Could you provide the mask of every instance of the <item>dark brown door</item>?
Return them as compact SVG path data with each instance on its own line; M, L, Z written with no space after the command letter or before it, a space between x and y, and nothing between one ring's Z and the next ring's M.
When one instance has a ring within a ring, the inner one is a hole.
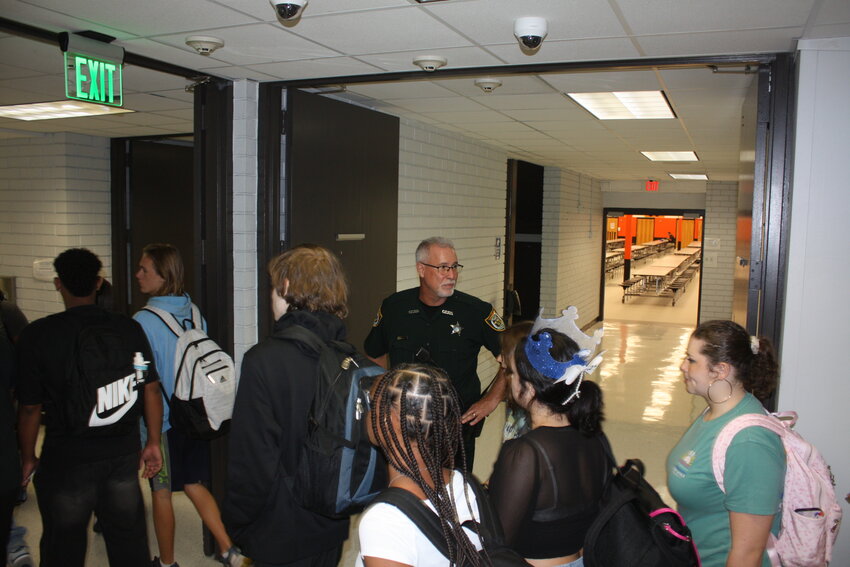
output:
M146 298L140 294L134 276L143 247L149 243L158 242L171 243L180 250L184 260L186 289L194 299L196 286L196 258L200 252L196 247L197 217L193 195L193 147L191 142L171 140L124 140L115 142L114 150L122 150L125 207L121 215L124 220L125 247L115 257L116 263L122 261L125 265L113 267L115 275L124 281L113 282L116 294L115 309L132 315L146 303Z
M532 320L539 314L542 258L542 215L544 167L518 160L508 160L508 202L506 236L506 253L505 300L504 317L508 324L524 320Z
M287 247L309 242L324 246L338 254L348 277L350 286L349 315L346 321L349 341L360 349L382 299L396 290L397 266L399 118L290 88L288 95L286 118L288 207L286 207Z

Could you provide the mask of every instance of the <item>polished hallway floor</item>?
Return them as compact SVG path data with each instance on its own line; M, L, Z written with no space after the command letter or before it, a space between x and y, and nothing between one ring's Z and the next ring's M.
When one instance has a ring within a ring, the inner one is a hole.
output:
M664 463L667 454L685 429L704 407L702 400L693 398L685 392L679 368L689 335L695 325L698 285L692 285L682 300L673 308L668 301L655 305L656 300L643 298L624 304L620 303L619 287L615 285L606 300L606 318L602 348L606 351L605 360L594 380L598 380L604 392L606 419L604 426L619 461L637 457L645 462L649 481L673 504L667 495ZM174 501L177 518L177 559L182 567L211 567L218 564L211 558L204 557L201 551L201 523L191 504L183 494L175 494ZM499 409L487 422L477 446L475 473L480 478L487 478L497 455L502 436L503 409ZM30 498L18 510L17 519L31 530L28 539L36 557L41 525L34 495L30 487ZM90 548L87 567L107 566L103 541L100 536L89 534ZM351 536L346 544L341 566L352 566L358 550L355 518ZM152 528L149 521L151 548L155 551ZM143 492L149 507L149 490L143 486Z

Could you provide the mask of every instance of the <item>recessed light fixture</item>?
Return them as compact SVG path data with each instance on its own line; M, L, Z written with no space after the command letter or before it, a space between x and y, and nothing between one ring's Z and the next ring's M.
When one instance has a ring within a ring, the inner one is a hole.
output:
M631 119L673 119L675 115L662 91L625 91L619 92L565 93L571 98L600 120Z
M639 152L652 161L680 161L684 162L699 161L697 155L692 151L641 151Z
M0 117L29 121L90 116L135 112L128 109L121 108L76 101L65 100L60 101L8 106L0 106Z
M671 173L667 173L671 178L679 180L708 180L707 174L691 174Z

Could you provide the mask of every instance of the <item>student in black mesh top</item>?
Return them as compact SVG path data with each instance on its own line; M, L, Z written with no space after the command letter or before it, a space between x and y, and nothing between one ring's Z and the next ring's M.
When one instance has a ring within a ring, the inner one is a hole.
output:
M583 566L582 549L585 533L597 514L607 468L607 459L602 440L602 394L597 384L583 379L584 375L595 368L598 358L588 364L589 351L581 351L574 340L550 328L545 328L519 341L513 353L505 353L507 366L506 374L513 401L529 413L532 430L503 444L490 481L490 495L503 526L507 542L536 567Z

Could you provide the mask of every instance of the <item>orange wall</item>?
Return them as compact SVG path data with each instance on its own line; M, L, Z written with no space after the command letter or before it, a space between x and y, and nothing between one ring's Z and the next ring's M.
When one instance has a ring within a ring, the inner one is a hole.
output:
M676 219L659 217L655 217L654 237L657 239L666 239L668 235L668 232L673 234L675 236L677 235L676 228Z

